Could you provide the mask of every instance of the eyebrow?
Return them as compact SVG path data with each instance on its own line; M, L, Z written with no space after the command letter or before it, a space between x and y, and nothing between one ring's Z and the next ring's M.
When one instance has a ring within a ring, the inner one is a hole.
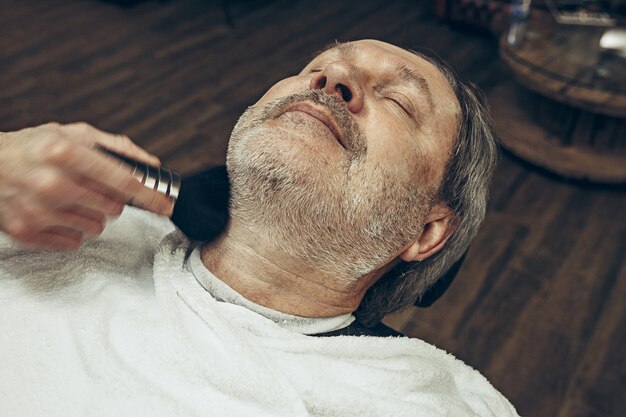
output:
M408 82L424 95L432 111L434 104L432 93L425 78L403 64L400 64L395 67L395 71L402 81ZM317 53L316 57L324 53L334 49L339 56L346 56L352 54L357 47L351 42L342 42L336 41L328 44Z
M434 105L433 100L432 94L430 90L429 86L425 78L403 64L401 64L396 67L396 71L402 80L410 83L419 90L425 95L429 105L432 109Z

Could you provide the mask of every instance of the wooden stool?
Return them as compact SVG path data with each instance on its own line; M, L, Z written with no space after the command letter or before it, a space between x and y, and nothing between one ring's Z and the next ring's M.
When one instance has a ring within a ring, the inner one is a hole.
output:
M533 9L523 45L516 49L509 47L504 36L500 39L500 55L521 86L512 81L494 88L488 96L491 106L498 138L503 146L522 158L563 176L602 182L620 183L626 181L626 60L620 57L603 55L597 45L604 28L557 25L549 14Z

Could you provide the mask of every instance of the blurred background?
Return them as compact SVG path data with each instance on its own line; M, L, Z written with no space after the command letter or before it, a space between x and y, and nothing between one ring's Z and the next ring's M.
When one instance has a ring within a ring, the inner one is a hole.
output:
M238 116L276 81L299 71L318 50L329 42L373 38L440 55L465 79L481 86L492 108L502 155L494 180L487 220L449 291L429 309L412 308L385 319L385 323L412 337L418 337L452 353L481 372L515 405L522 416L623 416L626 409L625 313L626 287L626 126L625 1L500 1L286 0L264 1L229 0L109 1L89 0L0 0L0 131L14 130L47 122L86 121L103 130L126 134L184 175L224 163L228 136Z

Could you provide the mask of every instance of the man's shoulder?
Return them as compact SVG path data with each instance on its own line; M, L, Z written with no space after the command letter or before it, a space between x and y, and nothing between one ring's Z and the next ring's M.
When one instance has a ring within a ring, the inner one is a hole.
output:
M376 388L378 394L391 398L398 398L397 406L432 407L442 411L440 415L517 416L515 409L501 393L479 372L453 355L423 340L405 336L382 324L370 328L356 322L347 328L318 336L349 336L347 337L321 337L311 344L314 352L324 352L320 356L324 358L328 356L341 359L341 366L333 360L334 378L341 367L346 367L345 373L349 375L349 369L360 368L361 378ZM373 384L374 377L376 381L393 381L393 383ZM423 393L433 393L424 397ZM320 360L320 368L324 361Z

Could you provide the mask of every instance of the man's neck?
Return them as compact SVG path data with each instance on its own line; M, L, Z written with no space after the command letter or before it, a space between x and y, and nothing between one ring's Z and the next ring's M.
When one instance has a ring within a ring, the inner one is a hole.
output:
M258 238L259 234L252 231L231 221L226 231L219 239L204 247L201 254L203 264L217 277L247 299L263 306L285 313L305 317L331 317L355 311L374 277L366 276L351 285L343 284L335 277L307 266L283 253L278 253L269 249L266 243Z

